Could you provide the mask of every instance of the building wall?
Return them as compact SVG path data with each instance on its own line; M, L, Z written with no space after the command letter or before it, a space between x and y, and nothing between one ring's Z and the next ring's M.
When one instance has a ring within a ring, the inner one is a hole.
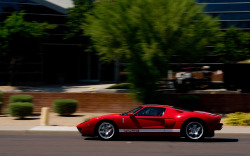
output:
M85 47L79 46L83 44L87 44L86 38L81 34L70 39L65 40L68 31L67 22L67 15L42 5L31 0L0 0L0 22L1 22L14 11L25 10L26 14L24 19L28 21L46 22L57 25L57 28L52 32L50 37L41 43L44 50L37 52L36 59L32 58L31 60L18 63L21 64L18 68L29 69L28 71L16 71L15 78L16 85L22 85L28 82L35 83L49 83L53 84L60 83L69 83L101 81L115 81L114 74L115 76L114 63L106 64L100 63L95 56L88 57L86 53L83 53ZM218 18L221 23L221 28L226 29L233 25L247 31L250 30L250 4L249 0L196 0L199 5L205 5L205 13L209 14ZM10 72L8 71L8 67L4 67L9 63L0 59L0 80L0 84L8 84L10 77ZM93 64L98 61L98 65Z
M35 107L35 112L39 112L41 109L41 107L48 107L52 108L53 106L52 104L54 100L59 99L74 99L78 101L78 107L77 112L107 112L120 113L128 111L140 105L140 103L133 100L131 98L128 94L122 93L4 93L3 100L4 98L4 110L9 102L9 96L16 94L28 94L34 97L33 103ZM206 111L216 113L221 113L244 112L250 112L250 94L198 94L201 100L201 104L200 109ZM185 94L167 94L166 96L167 102L165 103L169 105L173 104L178 97Z
M19 70L14 71L13 77L14 85L39 84L56 84L67 83L90 82L114 82L114 63L101 63L98 56L94 53L88 53L84 52L88 45L88 38L83 36L82 34L78 34L70 38L68 36L71 28L67 25L68 19L66 14L53 9L43 4L48 3L45 0L44 3L39 3L39 0L0 0L0 23L3 21L15 11L25 11L24 19L27 21L46 22L57 26L55 29L50 31L50 36L47 38L41 41L40 46L33 50L37 55L32 57L28 60L18 62L15 69L25 69L25 71ZM10 62L3 58L0 58L0 80L0 84L3 85L9 84L11 75L10 74L8 64Z

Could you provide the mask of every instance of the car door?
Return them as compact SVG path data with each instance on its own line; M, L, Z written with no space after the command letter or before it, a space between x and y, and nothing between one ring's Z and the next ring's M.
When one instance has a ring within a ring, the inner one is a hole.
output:
M119 131L126 134L127 133L128 133L132 135L163 135L165 128L165 114L166 108L158 107L146 107L144 108L138 112L132 115L125 116L123 119L123 128Z

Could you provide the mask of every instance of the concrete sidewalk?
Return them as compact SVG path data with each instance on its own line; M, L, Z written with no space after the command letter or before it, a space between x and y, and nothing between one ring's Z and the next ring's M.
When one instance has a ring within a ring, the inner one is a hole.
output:
M0 133L1 131L4 132L19 132L17 131L23 132L21 131L26 132L42 132L40 131L45 132L77 132L77 128L75 127L59 126L0 126Z
M128 90L126 89L106 89L109 87L115 84L113 83L109 83L105 84L105 83L103 84L78 84L52 85L31 86L0 86L0 90L4 92L13 92L17 93L22 92L55 92L59 93L63 92L64 93L119 93L128 92Z
M0 126L0 132L78 132L76 127L58 126ZM241 126L225 126L222 130L219 131L215 131L216 134L250 134L250 126L245 126L247 127Z

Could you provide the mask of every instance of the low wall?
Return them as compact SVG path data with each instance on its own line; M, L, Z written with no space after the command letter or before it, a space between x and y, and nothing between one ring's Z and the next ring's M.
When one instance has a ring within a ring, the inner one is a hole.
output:
M33 103L35 106L35 112L39 112L40 111L42 107L48 107L53 108L53 101L57 99L74 99L78 101L78 106L77 111L80 112L107 112L120 113L126 111L128 111L140 105L141 104L137 102L132 100L131 99L128 94L116 93L46 93L48 92L42 93L29 93L27 92L23 93L4 93L3 99L4 103L4 110L9 102L9 98L11 95L20 94L25 94L32 95L33 97Z
M16 94L28 94L34 96L33 103L35 106L35 112L39 112L41 109L41 107L48 107L52 108L52 104L54 100L59 99L74 99L78 101L78 107L77 112L110 112L119 113L123 112L128 111L140 105L140 103L133 100L131 98L128 94L122 93L4 93L3 99L4 103L4 110L9 102L9 96ZM243 112L250 112L250 94L197 94L201 100L201 110L217 113L222 113ZM166 97L167 101L166 104L170 105L175 102L176 98L185 94L167 94Z

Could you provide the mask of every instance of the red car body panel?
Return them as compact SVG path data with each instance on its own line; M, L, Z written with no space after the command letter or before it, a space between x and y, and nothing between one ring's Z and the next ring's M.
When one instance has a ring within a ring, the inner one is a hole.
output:
M195 111L191 112L179 109L174 108L170 106L158 105L143 105L139 110L132 115L128 114L114 114L97 117L90 119L90 120L80 124L77 127L80 133L84 136L93 136L97 135L96 132L96 127L100 122L105 121L110 121L114 123L119 132L119 136L181 136L181 130L184 123L189 120L199 120L203 122L206 127L207 133L212 133L216 130L222 129L222 124L220 123L221 115L217 115L205 112ZM136 116L137 113L148 107L164 108L166 110L162 116Z

